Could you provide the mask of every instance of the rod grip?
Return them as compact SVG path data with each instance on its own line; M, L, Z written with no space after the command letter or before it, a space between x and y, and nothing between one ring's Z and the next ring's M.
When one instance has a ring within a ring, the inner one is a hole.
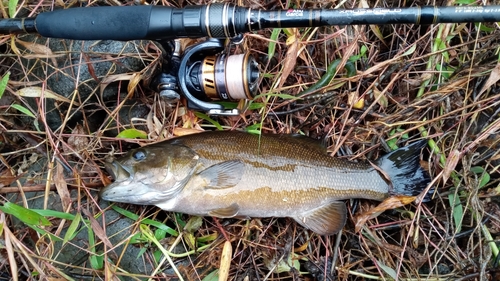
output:
M171 8L167 7L149 6L124 6L122 7L96 7L74 8L53 11L39 14L35 20L36 29L40 35L47 37L81 40L120 40L124 41L128 40L147 39L150 34L150 20L153 7L164 10L167 14L171 14Z

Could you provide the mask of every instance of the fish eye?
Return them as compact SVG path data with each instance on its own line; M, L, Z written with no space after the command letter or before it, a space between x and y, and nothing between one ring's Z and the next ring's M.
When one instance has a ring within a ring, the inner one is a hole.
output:
M133 159L137 161L140 161L145 159L146 157L146 153L142 150L139 150L135 151L132 155Z

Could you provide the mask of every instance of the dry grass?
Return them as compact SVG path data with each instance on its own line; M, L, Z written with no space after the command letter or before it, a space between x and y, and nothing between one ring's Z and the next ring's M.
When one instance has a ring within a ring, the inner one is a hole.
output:
M36 45L24 44L7 36L0 36L0 74L11 73L6 93L0 101L0 191L3 202L12 202L31 209L56 210L60 213L41 213L47 224L34 213L21 213L36 220L21 223L13 215L0 211L0 278L16 280L116 279L119 278L165 280L177 276L174 271L162 272L167 268L174 268L187 280L200 280L219 268L225 241L231 241L232 253L229 270L230 280L302 279L335 280L449 280L500 280L498 242L500 233L499 182L500 152L500 102L498 46L500 31L496 24L485 24L492 30L478 31L478 25L468 23L428 26L403 25L330 27L326 28L288 30L289 36L283 32L271 43L272 29L245 35L244 43L237 49L251 52L259 61L263 76L259 89L261 109L250 110L237 117L214 118L225 129L261 128L264 133L303 133L314 138L325 138L333 155L341 155L354 159L373 159L395 145L404 145L407 139L425 138L430 140L426 165L432 176L435 193L432 202L415 204L385 212L355 232L353 218L376 203L365 200L348 202L351 217L340 236L324 237L315 235L288 219L220 220L204 217L200 224L183 231L183 224L196 218L162 212L154 207L117 205L139 216L115 234L105 230L121 218L104 216L112 207L98 203L97 191L111 181L102 166L108 153L126 151L136 143L145 144L172 137L179 128L212 130L213 124L176 104L169 105L139 82L150 78L160 59L160 51L150 42L130 42L133 52L125 46L122 52L108 53L69 49L67 41L18 36L16 40L33 41ZM59 79L66 77L74 83L67 101L45 93L45 99L19 96L19 91L27 87L47 87L47 73ZM339 63L335 77L328 85L300 100L281 99L266 93L299 95L323 76L327 67L335 61ZM110 73L85 80L75 75L74 67L88 68L92 74L102 61L111 62ZM126 140L115 138L117 132L129 128L137 128L147 133L147 140ZM113 72L126 58L141 60L146 66L139 71L124 71L127 75ZM122 262L130 249L145 249L134 257L138 267L150 268L145 276ZM64 2L25 3L24 14L41 12ZM92 80L114 82L117 95L104 97ZM297 1L292 4L307 8L330 7L339 4L323 1ZM253 1L245 6L269 9L284 8L282 3ZM79 250L72 259L62 259L61 242ZM183 253L170 254L171 260L158 257L158 249L179 250ZM49 113L59 116L62 122L56 127L48 122ZM35 118L12 108L12 104L24 105ZM404 5L396 1L367 4L391 7ZM267 60L269 44L276 44L275 56ZM75 85L89 89L86 97L75 91ZM346 1L343 7L356 7L360 2ZM353 65L357 71L350 76L347 69ZM285 44L292 35L300 39ZM67 61L71 54L80 60ZM277 274L278 265L287 267ZM157 228L172 232L161 234ZM56 51L53 44L64 46ZM295 270L288 266L299 263ZM186 5L200 2L182 2Z

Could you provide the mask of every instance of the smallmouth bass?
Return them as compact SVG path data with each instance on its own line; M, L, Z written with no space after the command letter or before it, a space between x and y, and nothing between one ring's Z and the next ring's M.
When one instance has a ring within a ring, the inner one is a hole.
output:
M343 199L361 198L381 201L391 195L417 195L429 185L430 177L420 165L419 156L427 141L419 141L385 155L373 163L357 163L329 156L325 148L316 141L304 136L294 135L274 135L264 134L260 136L236 131L202 132L201 133L174 138L130 151L124 156L106 164L106 168L115 181L100 192L100 198L109 201L157 206L164 210L202 216L213 216L222 218L237 217L290 217L305 227L321 235L336 234L344 225L348 215Z

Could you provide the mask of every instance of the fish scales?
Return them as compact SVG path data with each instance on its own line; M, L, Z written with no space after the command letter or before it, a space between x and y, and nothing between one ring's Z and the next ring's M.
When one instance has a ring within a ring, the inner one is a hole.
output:
M102 197L107 200L140 204L153 204L163 209L196 215L210 215L220 217L291 217L301 224L320 234L330 234L339 230L345 222L346 216L345 204L338 201L353 198L381 200L389 196L395 182L386 177L398 172L403 168L410 167L403 175L403 179L415 177L415 164L421 145L413 149L400 150L400 154L379 161L391 171L382 171L373 164L352 162L342 159L331 157L326 153L326 149L317 142L303 136L289 135L255 135L239 132L207 132L175 138L132 151L124 157L116 160L109 170L116 178L115 182L103 190ZM406 158L410 158L411 165L398 163Z
M210 134L196 134L180 139L180 143L190 148L198 154L205 168L223 161L238 159L242 160L245 165L244 173L240 182L230 190L208 189L206 195L229 197L239 197L240 192L249 191L255 192L254 201L259 201L262 197L276 196L281 207L288 206L295 207L294 203L302 203L306 200L314 200L310 203L326 198L340 200L354 197L379 200L387 197L389 185L376 169L370 164L352 162L328 156L325 149L315 143L305 143L301 137L289 139L279 135L266 135L259 139L259 136L241 133L228 132L224 134L219 132Z

